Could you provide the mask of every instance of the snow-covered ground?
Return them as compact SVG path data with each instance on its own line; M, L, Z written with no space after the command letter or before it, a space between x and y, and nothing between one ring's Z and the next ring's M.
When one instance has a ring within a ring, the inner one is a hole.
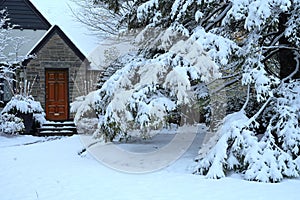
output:
M120 172L104 166L88 153L77 155L83 148L81 137L77 135L70 137L61 137L41 138L29 136L7 137L0 136L0 200L51 200L114 199L165 199L169 200L182 199L226 199L230 200L237 199L256 199L286 199L290 200L299 198L300 179L286 180L280 183L272 184L244 181L237 175L231 175L230 177L218 180L214 180L206 179L202 176L194 175L191 174L195 154L198 150L197 140L201 140L201 137L196 137L196 139L187 152L178 160L170 166L156 172L140 174L135 174ZM142 142L139 140L125 144L120 144L120 148L130 149L135 152L139 147L144 151L150 149L160 148L160 144L164 143L171 135L165 135L164 137L160 136L152 141Z

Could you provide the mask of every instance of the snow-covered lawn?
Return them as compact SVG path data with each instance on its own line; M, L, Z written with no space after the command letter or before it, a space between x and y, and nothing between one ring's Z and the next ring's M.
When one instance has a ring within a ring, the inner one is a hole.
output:
M232 175L231 177L218 180L214 180L206 179L202 176L194 175L191 174L195 153L198 149L197 144L197 139L183 157L165 169L151 173L137 174L133 174L116 171L103 165L87 153L80 156L78 154L83 148L80 136L56 138L40 138L29 136L21 136L8 138L0 136L0 200L44 200L48 199L55 200L66 200L123 199L165 199L169 200L178 199L227 199L231 200L236 199L242 200L249 199L254 200L263 199L285 199L289 200L294 199L299 199L300 179L286 180L280 183L274 184L251 182L240 179L238 175ZM121 146L123 148L132 149L143 146L137 143L138 141ZM156 144L161 144L156 139L152 142L145 142L142 144L149 148L157 148ZM167 135L164 137L171 137Z

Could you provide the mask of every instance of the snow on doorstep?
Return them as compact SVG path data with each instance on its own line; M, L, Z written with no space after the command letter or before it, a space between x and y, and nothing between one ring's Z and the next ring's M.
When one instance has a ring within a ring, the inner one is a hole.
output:
M74 122L72 121L56 122L57 121L47 121L48 126L49 125L53 125L52 124L54 125L59 124L63 125L74 124Z
M269 184L245 181L240 179L237 175L217 180L205 179L203 176L193 175L184 170L178 170L179 167L191 164L194 154L188 151L183 157L177 161L181 164L174 168L172 166L154 173L147 173L138 175L118 172L104 166L95 160L88 154L79 157L78 153L83 147L79 136L65 137L51 141L29 145L17 146L10 146L15 141L28 141L34 139L42 139L29 136L18 136L20 137L8 138L0 137L1 146L0 149L0 192L1 200L7 200L11 199L16 200L63 200L67 199L78 200L86 199L93 200L99 199L126 200L155 199L159 200L194 199L208 200L212 199L233 200L242 200L265 199L280 200L284 199L293 200L299 200L299 195L298 190L300 186L300 179L286 180L277 184ZM197 149L197 145L192 147ZM191 161L186 161L188 157Z
M43 128L57 128L54 126L47 126L49 125L45 126L44 125L40 127Z

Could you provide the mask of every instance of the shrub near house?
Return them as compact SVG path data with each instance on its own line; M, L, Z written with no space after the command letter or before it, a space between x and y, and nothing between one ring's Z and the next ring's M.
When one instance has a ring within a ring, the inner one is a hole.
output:
M0 122L0 133L11 134L25 133L28 134L37 127L45 123L46 122L44 110L41 106L40 102L35 101L33 97L29 96L15 95L7 104L4 108L1 113Z

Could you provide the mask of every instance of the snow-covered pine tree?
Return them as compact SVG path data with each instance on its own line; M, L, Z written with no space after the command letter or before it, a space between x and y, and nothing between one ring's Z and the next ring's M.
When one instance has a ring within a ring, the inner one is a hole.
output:
M187 62L191 51L181 52L180 58L184 62L178 62L178 50L175 57L172 48L181 40L186 44L196 44L204 50L193 52L195 58L200 57L206 51L216 65L205 66L200 64L199 78L205 82L212 69L217 69L221 71L224 82L223 87L228 87L234 84L248 85L248 94L238 112L227 115L218 131L219 138L212 148L199 158L197 172L212 178L220 178L225 176L227 172L233 170L243 174L246 179L267 182L276 182L281 180L285 177L298 177L300 168L299 155L299 79L300 5L299 0L226 0L222 1L210 0L199 1L195 0L136 0L132 1L119 1L113 5L114 1L92 2L93 6L105 5L109 8L113 8L112 12L121 15L118 22L123 27L127 27L128 32L138 29L141 31L136 40L142 47L140 52L108 81L102 90L99 114L102 127L109 128L107 122L115 123L121 113L125 119L134 119L125 100L119 110L113 107L116 92L120 85L125 86L133 90L127 93L129 98L135 97L132 102L148 105L151 101L145 92L139 95L128 76L135 74L143 75L140 70L146 65L161 66L166 60L173 69L195 68L195 62ZM133 112L141 122L149 123L149 114L154 110L148 109ZM157 91L153 85L140 86L137 91ZM124 4L130 5L130 9L120 13L117 7ZM180 93L178 88L171 87L170 94L176 95ZM168 81L174 84L178 77L174 76ZM160 94L156 94L156 98L167 97ZM111 130L115 135L121 129ZM154 106L160 106L165 104L158 103ZM117 125L122 129L122 123ZM168 78L168 73L163 75ZM138 85L138 81L133 84Z

